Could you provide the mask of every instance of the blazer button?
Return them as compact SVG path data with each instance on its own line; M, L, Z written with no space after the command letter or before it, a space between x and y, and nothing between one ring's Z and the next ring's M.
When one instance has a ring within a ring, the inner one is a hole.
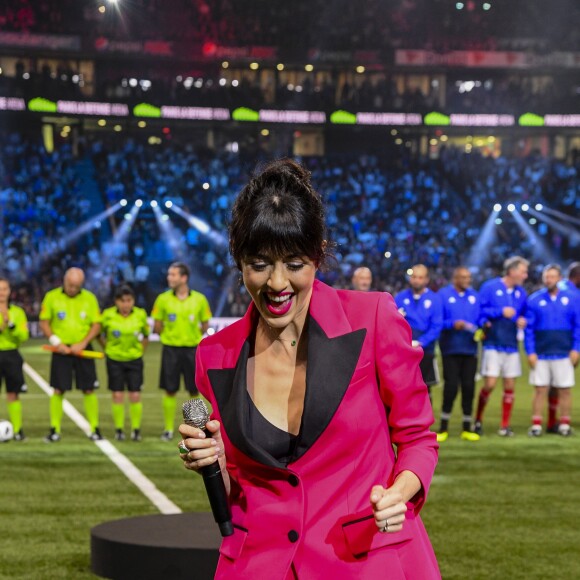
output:
M294 530L290 530L288 533L288 538L290 542L294 543L298 540L299 536L297 532Z
M293 474L291 474L288 478L288 480L289 484L293 487L297 487L299 484L299 480L297 476Z

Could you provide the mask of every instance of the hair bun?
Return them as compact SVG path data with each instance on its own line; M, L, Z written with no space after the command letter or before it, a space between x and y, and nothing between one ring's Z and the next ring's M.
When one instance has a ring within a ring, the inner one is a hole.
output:
M282 183L287 180L292 180L297 182L304 187L311 188L311 172L292 159L288 158L283 158L269 163L256 177L262 181L268 183L275 182Z

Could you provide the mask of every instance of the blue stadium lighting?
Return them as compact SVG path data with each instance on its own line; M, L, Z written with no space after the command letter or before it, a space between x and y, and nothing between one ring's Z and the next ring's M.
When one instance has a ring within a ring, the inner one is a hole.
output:
M100 213L91 217L59 240L58 246L61 251L63 251L81 237L92 230L101 227L101 220L105 219L116 212L121 208L121 203L117 201L117 203ZM40 267L44 260L51 256L53 252L44 252L33 257L33 271Z
M150 205L153 209L154 208L158 207L158 202L156 200L152 200L150 203Z
M538 211L542 211L543 209L543 205L540 203L539 203L535 205L535 210Z
M124 219L127 220L131 220L131 216L132 217L130 213L126 213L125 215L124 213Z
M529 220L529 224L534 225L538 222L537 221L535 218L530 218Z
M501 225L502 223L502 219L500 218L496 218L495 220L495 224L497 225Z
M485 265L486 261L490 256L490 249L494 244L496 237L496 225L501 225L502 222L498 215L501 210L501 204L494 204L494 211L490 213L477 239L471 249L467 261L467 265L477 270Z
M563 212L546 207L543 207L543 212L546 212L563 221L564 221L580 225L580 219L571 216Z
M169 221L169 217L167 214L163 214L161 210L158 206L154 206L153 211L155 219L159 228L162 240L166 243L172 253L173 257L181 261L186 261L186 245L184 242L182 234L174 224Z
M173 206L173 202L169 200L165 202L165 207L169 209Z
M507 207L507 210L510 212L514 212L516 208L517 207L513 204L509 204Z
M121 201L120 199L120 203L119 201L121 207L125 207L127 204L128 203L126 199L122 199Z
M541 222L543 222L551 227L552 229L569 238L576 244L576 240L580 241L580 233L577 228L569 223L563 223L547 215L549 209L542 206L542 211L531 208L529 212L534 217Z
M524 204L521 206L521 210L523 211L527 211L531 208L530 207L528 204Z
M541 260L543 263L558 262L557 257L538 233L532 228L530 226L518 211L516 211L512 214L516 223L523 233L530 240L533 250L534 256Z
M228 244L227 239L224 235L211 228L207 223L195 216L185 211L180 207L173 205L171 209L186 220L189 224L214 242L218 247L227 247Z
M135 202L135 206L139 208L142 207L143 203L144 202L140 199L137 199Z

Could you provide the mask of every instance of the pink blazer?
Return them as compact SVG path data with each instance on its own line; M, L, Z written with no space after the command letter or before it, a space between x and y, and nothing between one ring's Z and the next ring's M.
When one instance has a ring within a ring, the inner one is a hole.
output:
M252 306L241 320L201 342L197 352L196 385L213 406L213 417L220 421L232 487L230 496L235 534L223 539L216 578L255 579L348 579L375 578L428 580L440 578L437 562L419 514L426 497L437 460L436 435L428 430L434 419L427 391L419 370L421 351L411 346L411 330L388 294L335 290L315 280L309 314L308 360L304 411L294 459L285 467L245 435L245 375L250 346L249 337L256 324L257 310ZM422 490L409 504L403 531L388 534L377 531L369 499L373 484L389 485L402 470L414 471L422 483Z

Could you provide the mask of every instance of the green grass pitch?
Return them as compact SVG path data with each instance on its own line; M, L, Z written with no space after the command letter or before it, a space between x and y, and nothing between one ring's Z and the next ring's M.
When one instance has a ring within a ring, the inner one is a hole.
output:
M460 441L461 409L457 399L451 423L450 439L441 445L439 462L428 501L422 515L437 554L443 578L462 580L580 578L580 434L567 438L552 435L530 440L525 434L530 420L532 390L525 375L518 383L512 424L517 436L506 441L495 434L499 421L501 395L498 389L492 396L484 425L487 434L479 443ZM109 520L156 513L156 509L65 415L62 442L49 446L40 441L48 430L48 398L32 380L28 380L29 392L23 396L24 427L28 440L22 443L11 442L0 445L0 520L3 534L0 543L0 579L95 579L90 570L90 527ZM183 469L177 454L177 436L171 444L158 439L163 427L160 392L157 387L160 356L159 344L151 344L146 356L142 442L112 442L183 511L210 510L201 481L196 475ZM101 429L106 438L112 438L113 429L104 363L99 361ZM27 362L47 380L50 356L40 349L40 341L31 341L21 350ZM82 394L73 391L66 398L83 413ZM436 418L440 411L441 387L433 391ZM0 418L7 418L4 396L0 402ZM188 398L185 391L180 392L180 402Z

